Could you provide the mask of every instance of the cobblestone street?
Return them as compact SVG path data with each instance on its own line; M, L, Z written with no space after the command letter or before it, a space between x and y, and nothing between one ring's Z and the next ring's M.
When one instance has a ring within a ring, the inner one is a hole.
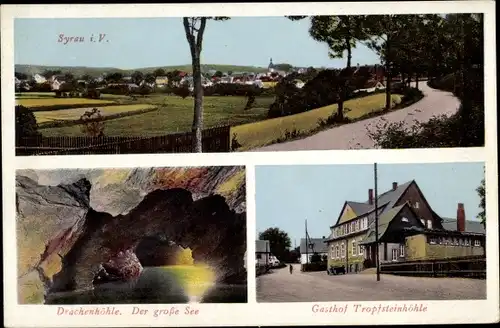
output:
M274 270L270 273L257 277L257 302L316 302L339 301L375 301L408 300L461 300L486 299L486 280L481 280L457 278L428 278L381 275L381 280L377 283L375 274L351 274L335 276L328 276L325 271L301 273L299 264L295 264L293 274L290 274L288 268Z

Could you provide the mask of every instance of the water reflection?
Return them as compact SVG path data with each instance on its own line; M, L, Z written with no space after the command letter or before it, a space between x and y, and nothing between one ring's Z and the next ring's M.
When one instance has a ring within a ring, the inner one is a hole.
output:
M175 274L161 267L146 267L136 281L130 282L111 282L98 285L92 290L73 292L56 293L48 296L46 300L46 304L76 304L80 305L89 304L151 304L194 303L198 302L203 303L247 303L247 289L246 285L214 285L203 295L187 295L185 286L182 286Z

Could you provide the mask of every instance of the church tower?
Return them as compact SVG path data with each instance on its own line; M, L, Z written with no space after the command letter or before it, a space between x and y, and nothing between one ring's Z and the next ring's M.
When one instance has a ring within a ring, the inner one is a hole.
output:
M270 58L270 62L268 67L268 71L270 72L274 72L274 65L272 59L273 58Z

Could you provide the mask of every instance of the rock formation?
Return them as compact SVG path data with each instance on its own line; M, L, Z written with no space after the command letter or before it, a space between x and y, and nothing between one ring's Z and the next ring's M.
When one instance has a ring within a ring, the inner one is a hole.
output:
M19 170L16 181L19 303L40 303L48 293L91 289L96 274L103 265L124 281L138 279L143 269L140 258L147 259L143 252L138 252L138 246L146 240L160 236L170 244L190 248L194 261L209 265L213 269L218 283L246 283L246 273L244 267L244 256L246 247L245 176L243 167L206 167L200 168L179 168L82 170L30 171L28 175ZM53 185L40 185L34 178L41 182Z

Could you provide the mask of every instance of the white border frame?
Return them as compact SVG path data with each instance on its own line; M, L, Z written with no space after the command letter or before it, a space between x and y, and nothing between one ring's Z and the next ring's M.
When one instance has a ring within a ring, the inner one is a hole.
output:
M201 304L196 306L202 313L196 317L175 316L159 318L124 315L117 317L58 317L50 305L17 305L16 288L15 252L4 252L4 298L5 326L28 327L75 327L80 325L109 327L126 326L287 325L301 325L404 324L433 323L433 324L494 322L499 320L498 200L496 102L495 5L494 1L469 1L401 2L330 3L284 3L132 5L4 5L1 9L2 46L1 50L2 96L2 110L4 250L15 250L15 169L126 167L235 165L246 165L247 197L247 264L254 263L255 235L255 176L254 165L338 164L383 163L423 163L484 161L486 166L487 239L487 300L469 301L422 301L428 308L427 313L381 313L376 315L348 312L348 314L313 314L310 307L315 303L255 303L255 274L253 265L248 265L249 304ZM319 151L264 153L129 155L86 156L83 165L81 156L14 157L13 111L7 110L14 107L13 18L152 17L206 16L272 16L328 14L383 14L388 13L484 13L485 37L485 100L486 144L484 148L460 149L378 150ZM398 301L394 302L359 302L365 305L416 303ZM321 304L336 305L352 304L357 302L330 302ZM131 309L129 305L120 305L121 309ZM153 304L148 308L162 308Z

